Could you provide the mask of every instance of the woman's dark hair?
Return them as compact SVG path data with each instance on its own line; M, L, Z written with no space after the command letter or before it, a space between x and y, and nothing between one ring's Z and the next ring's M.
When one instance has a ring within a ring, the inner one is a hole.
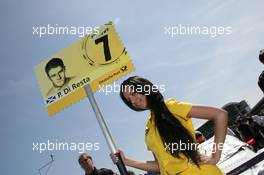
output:
M259 56L259 58L260 62L264 63L264 52L260 51Z
M153 84L148 80L137 76L133 76L124 81L121 86L120 94L121 98L127 106L136 111L142 111L146 109L139 109L133 106L131 102L126 99L123 94L124 91L127 86L133 87L134 92L142 94L146 96L148 109L150 109L154 116L155 125L158 131L164 146L170 144L178 144L178 148L180 144L190 145L193 146L195 142L194 138L189 132L171 112L170 112L165 103L162 95L157 89L153 88ZM175 150L170 147L169 151L171 155L175 157L180 158L179 152L184 154L188 159L191 159L199 168L199 161L198 154L197 150L196 150L191 147L191 149L179 150L180 149ZM137 87L141 86L141 88Z

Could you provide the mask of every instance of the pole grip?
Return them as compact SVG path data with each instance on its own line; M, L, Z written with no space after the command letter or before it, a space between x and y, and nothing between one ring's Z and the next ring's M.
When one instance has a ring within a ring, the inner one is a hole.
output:
M127 175L127 170L120 154L121 153L115 153L115 154L118 158L118 160L116 164L121 175Z

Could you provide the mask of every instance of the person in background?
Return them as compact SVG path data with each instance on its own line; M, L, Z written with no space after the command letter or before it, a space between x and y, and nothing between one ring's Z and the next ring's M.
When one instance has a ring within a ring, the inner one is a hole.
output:
M85 175L116 175L112 170L104 168L98 169L93 165L93 160L91 156L86 153L82 153L79 157L78 161L81 167L85 172Z

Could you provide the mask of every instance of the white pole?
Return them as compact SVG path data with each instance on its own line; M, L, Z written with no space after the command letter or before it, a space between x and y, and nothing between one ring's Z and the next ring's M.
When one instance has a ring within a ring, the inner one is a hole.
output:
M127 171L122 159L120 155L121 154L117 154L117 150L112 137L108 128L102 115L94 97L93 93L89 84L87 85L85 85L85 90L87 94L87 96L94 111L98 122L105 138L109 147L109 148L111 151L111 153L116 154L118 158L118 160L116 163L117 166L121 175L127 175Z

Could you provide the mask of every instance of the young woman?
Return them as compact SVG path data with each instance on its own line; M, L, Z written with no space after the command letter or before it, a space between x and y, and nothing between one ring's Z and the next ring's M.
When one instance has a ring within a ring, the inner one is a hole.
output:
M132 109L136 111L150 110L150 114L146 125L145 140L148 149L153 152L156 161L140 161L127 158L121 150L119 150L125 165L147 171L158 172L162 175L173 175L177 174L184 175L222 175L223 173L215 164L220 160L221 152L221 146L217 146L224 143L227 126L227 112L221 109L206 106L194 105L177 101L173 99L164 100L163 96L153 84L146 79L137 76L133 76L124 81L121 85L120 95L125 104ZM215 145L213 149L213 153L209 156L201 155L198 151L196 146L195 133L191 118L208 119L214 121L215 141L214 139Z

